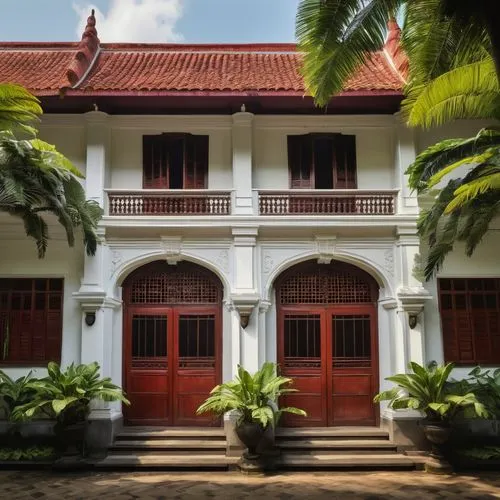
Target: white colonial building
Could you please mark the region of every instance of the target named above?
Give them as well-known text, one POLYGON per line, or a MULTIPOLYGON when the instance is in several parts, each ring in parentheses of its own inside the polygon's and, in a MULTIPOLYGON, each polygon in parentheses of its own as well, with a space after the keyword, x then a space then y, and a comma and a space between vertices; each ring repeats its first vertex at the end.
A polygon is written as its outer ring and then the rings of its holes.
POLYGON ((423 132, 407 129, 398 113, 406 66, 398 46, 398 29, 393 27, 387 44, 324 110, 315 109, 299 75, 300 56, 291 45, 248 45, 224 46, 100 44, 92 15, 80 43, 2 43, 0 47, 0 81, 20 82, 40 97, 45 113, 40 126, 40 137, 54 145, 86 174, 84 182, 88 198, 98 201, 106 211, 99 228, 103 240, 94 257, 86 257, 82 247, 68 248, 62 232, 54 221, 46 259, 37 260, 35 245, 26 238, 21 222, 3 215, 0 228, 0 344, 5 343, 5 324, 9 321, 9 346, 0 362, 0 367, 15 376, 35 368, 40 375, 50 359, 66 364, 99 361, 103 374, 124 387, 133 405, 123 411, 119 404, 104 404, 94 410, 90 418, 108 423, 186 426, 212 422, 208 417, 195 417, 195 409, 215 384, 233 377, 239 364, 254 372, 265 361, 278 361, 282 373, 293 377, 300 392, 289 402, 306 409, 309 417, 290 419, 283 424, 317 427, 353 425, 377 426, 396 417, 371 402, 377 391, 390 387, 384 378, 406 369, 408 361, 456 361, 462 376, 474 364, 500 364, 498 232, 490 232, 471 260, 459 249, 447 259, 436 280, 422 284, 412 273, 416 257, 424 251, 416 234, 418 199, 408 188, 405 171, 420 150, 442 138, 475 134, 482 124, 462 122, 438 131, 423 132))

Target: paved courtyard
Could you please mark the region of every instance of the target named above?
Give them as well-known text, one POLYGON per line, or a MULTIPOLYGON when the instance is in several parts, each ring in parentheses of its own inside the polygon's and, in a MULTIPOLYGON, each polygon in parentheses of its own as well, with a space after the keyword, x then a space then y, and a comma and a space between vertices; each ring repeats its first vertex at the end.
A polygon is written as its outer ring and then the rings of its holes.
POLYGON ((441 499, 489 499, 500 498, 500 473, 490 473, 444 476, 429 475, 422 472, 358 472, 286 473, 263 477, 246 477, 237 472, 223 473, 161 473, 153 472, 83 473, 57 474, 49 472, 20 472, 2 471, 0 475, 0 499, 83 499, 119 500, 134 499, 196 499, 200 498, 237 499, 241 498, 280 499, 310 498, 333 499, 416 499, 420 500, 441 499))

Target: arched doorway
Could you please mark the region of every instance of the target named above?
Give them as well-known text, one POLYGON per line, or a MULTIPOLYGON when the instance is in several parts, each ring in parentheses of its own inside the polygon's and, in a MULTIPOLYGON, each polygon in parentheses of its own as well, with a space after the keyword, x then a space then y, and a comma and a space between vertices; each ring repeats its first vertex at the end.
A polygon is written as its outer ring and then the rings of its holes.
POLYGON ((124 371, 125 389, 132 405, 124 410, 125 421, 129 424, 152 425, 173 425, 182 426, 215 424, 211 416, 195 416, 196 409, 213 387, 221 382, 222 332, 221 317, 222 283, 214 273, 198 265, 183 261, 174 266, 158 261, 144 266, 133 272, 124 282, 124 371))
POLYGON ((378 389, 378 361, 377 316, 378 285, 372 276, 357 267, 336 261, 330 264, 319 264, 315 261, 309 261, 289 268, 277 280, 275 285, 277 302, 278 361, 283 375, 293 378, 295 387, 300 392, 286 397, 286 405, 297 406, 306 410, 308 414, 306 418, 286 415, 283 425, 297 426, 378 425, 378 408, 371 402, 378 389))

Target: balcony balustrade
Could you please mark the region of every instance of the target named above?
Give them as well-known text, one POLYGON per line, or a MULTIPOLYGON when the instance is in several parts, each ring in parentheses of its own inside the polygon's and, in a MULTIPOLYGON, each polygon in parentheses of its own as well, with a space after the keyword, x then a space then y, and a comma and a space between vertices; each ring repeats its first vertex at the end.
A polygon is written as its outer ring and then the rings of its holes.
POLYGON ((259 214, 264 216, 293 215, 395 215, 397 190, 372 191, 368 190, 288 190, 284 191, 266 190, 258 190, 258 198, 259 214))
POLYGON ((114 216, 212 216, 231 215, 231 191, 195 190, 144 190, 108 190, 109 215, 114 216))

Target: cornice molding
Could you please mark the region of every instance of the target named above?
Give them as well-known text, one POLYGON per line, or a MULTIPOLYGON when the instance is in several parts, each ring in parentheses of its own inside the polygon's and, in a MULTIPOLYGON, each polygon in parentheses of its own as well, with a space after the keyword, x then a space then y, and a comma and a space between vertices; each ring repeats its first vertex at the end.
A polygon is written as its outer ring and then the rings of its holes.
POLYGON ((397 122, 393 116, 383 115, 343 115, 309 116, 297 115, 275 116, 269 116, 257 115, 254 120, 255 129, 277 129, 314 131, 321 129, 345 129, 350 128, 354 129, 367 128, 394 128, 397 122))
POLYGON ((210 132, 210 130, 225 129, 229 130, 232 126, 232 116, 207 115, 114 115, 110 117, 110 126, 115 129, 146 129, 161 130, 167 132, 187 132, 201 129, 210 132))

